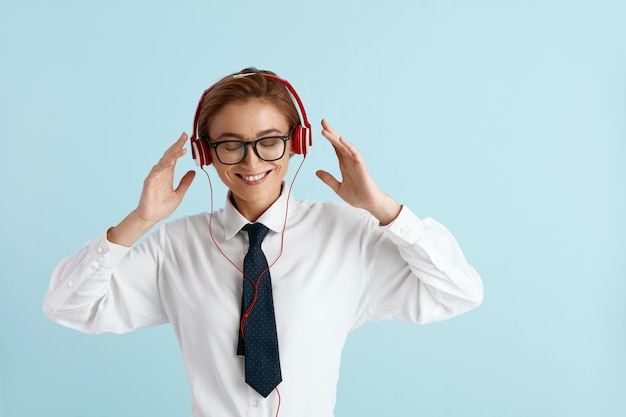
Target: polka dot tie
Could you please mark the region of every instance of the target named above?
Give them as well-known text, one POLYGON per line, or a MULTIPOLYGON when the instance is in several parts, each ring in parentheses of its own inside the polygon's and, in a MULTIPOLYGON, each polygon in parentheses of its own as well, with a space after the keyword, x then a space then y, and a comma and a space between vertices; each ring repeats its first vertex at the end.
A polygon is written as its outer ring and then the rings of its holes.
POLYGON ((242 315, 237 354, 245 356, 245 382, 266 398, 282 380, 279 357, 277 335, 271 281, 267 260, 261 248, 261 243, 269 229, 260 223, 255 223, 244 226, 243 230, 247 231, 249 238, 249 249, 244 259, 243 293, 242 300, 242 315), (255 301, 255 285, 258 286, 258 293, 255 301))

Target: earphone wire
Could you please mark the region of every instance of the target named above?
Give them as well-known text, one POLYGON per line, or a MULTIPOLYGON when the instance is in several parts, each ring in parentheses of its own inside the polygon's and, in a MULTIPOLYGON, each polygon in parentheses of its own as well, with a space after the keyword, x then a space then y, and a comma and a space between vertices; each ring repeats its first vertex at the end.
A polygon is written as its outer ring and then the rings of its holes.
MULTIPOLYGON (((254 304, 257 298, 258 288, 258 283, 262 277, 278 260, 282 255, 284 249, 286 224, 287 223, 289 208, 289 202, 291 195, 293 186, 306 158, 306 155, 300 163, 295 173, 288 190, 283 227, 281 233, 281 245, 279 253, 277 257, 267 269, 261 273, 260 277, 256 283, 226 255, 217 242, 214 237, 212 229, 212 223, 214 208, 213 189, 210 175, 202 165, 201 168, 207 177, 209 183, 210 193, 209 231, 210 236, 212 241, 219 252, 235 269, 243 274, 246 278, 252 282, 255 288, 255 293, 253 301, 245 313, 246 319, 254 304)), ((275 417, 278 417, 281 405, 281 396, 277 386, 274 390, 277 392, 278 403, 275 417)), ((243 338, 245 323, 245 318, 242 318, 241 328, 242 338, 243 338)))
POLYGON ((223 257, 253 285, 254 289, 254 293, 253 300, 242 315, 240 326, 240 330, 242 341, 244 338, 244 330, 247 319, 255 304, 258 297, 258 286, 262 278, 276 263, 282 256, 285 244, 285 233, 289 210, 289 204, 293 186, 307 156, 304 156, 301 161, 293 177, 287 192, 284 220, 281 232, 281 241, 279 253, 276 258, 259 276, 256 280, 249 276, 227 256, 217 242, 213 234, 213 221, 214 203, 212 182, 209 174, 203 166, 201 168, 209 180, 210 192, 209 235, 216 248, 223 257))
MULTIPOLYGON (((201 168, 207 177, 209 183, 210 193, 209 231, 210 236, 212 241, 219 252, 236 270, 245 275, 243 269, 236 265, 225 253, 214 238, 212 225, 214 209, 214 200, 212 183, 210 175, 203 165, 201 168)), ((268 267, 268 269, 272 268, 282 255, 284 249, 286 225, 288 219, 289 205, 290 199, 292 192, 293 186, 306 158, 304 157, 300 163, 289 186, 285 208, 285 213, 281 235, 281 243, 279 253, 276 258, 268 267)))
POLYGON ((275 390, 277 394, 278 400, 277 408, 276 413, 276 417, 278 417, 280 409, 281 403, 281 399, 280 390, 279 392, 278 387, 275 387, 275 390))

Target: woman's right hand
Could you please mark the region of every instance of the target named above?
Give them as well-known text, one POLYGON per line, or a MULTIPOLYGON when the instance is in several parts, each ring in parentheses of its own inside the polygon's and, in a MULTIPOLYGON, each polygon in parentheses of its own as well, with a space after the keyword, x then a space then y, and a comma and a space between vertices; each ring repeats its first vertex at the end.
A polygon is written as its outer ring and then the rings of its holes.
POLYGON ((152 169, 144 181, 144 185, 139 203, 135 211, 140 220, 154 224, 170 216, 180 204, 195 175, 195 171, 191 170, 184 175, 176 189, 173 189, 174 171, 177 160, 187 153, 184 147, 187 137, 187 133, 182 133, 178 140, 169 148, 165 152, 160 160, 152 169))
POLYGON ((108 231, 107 238, 110 242, 126 246, 131 246, 144 234, 158 222, 170 216, 180 204, 195 176, 195 171, 191 170, 184 175, 175 189, 173 187, 174 171, 177 160, 186 154, 185 143, 188 137, 186 133, 182 133, 178 140, 169 148, 165 152, 160 160, 152 169, 144 181, 144 185, 138 206, 119 224, 108 231))

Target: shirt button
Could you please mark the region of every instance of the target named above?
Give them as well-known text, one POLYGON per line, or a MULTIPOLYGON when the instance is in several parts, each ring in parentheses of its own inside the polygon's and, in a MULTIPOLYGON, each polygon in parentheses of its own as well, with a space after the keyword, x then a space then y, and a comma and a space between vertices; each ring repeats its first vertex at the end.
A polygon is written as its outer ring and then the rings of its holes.
POLYGON ((104 250, 102 246, 99 246, 97 249, 97 251, 99 254, 103 253, 103 249, 104 250))
POLYGON ((69 280, 66 285, 70 288, 73 288, 75 285, 75 281, 73 280, 69 280))
POLYGON ((404 235, 405 234, 408 232, 408 227, 406 226, 402 226, 400 229, 400 233, 404 235))
POLYGON ((255 407, 259 407, 260 403, 258 400, 254 400, 252 404, 255 407))

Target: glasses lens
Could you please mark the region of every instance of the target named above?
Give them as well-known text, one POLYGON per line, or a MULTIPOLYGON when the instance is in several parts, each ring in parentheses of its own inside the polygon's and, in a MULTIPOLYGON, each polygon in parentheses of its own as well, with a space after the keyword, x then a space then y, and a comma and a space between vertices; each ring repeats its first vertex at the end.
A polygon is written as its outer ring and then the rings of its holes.
POLYGON ((279 159, 284 155, 285 148, 286 142, 282 138, 274 137, 270 137, 261 139, 257 142, 256 149, 258 156, 262 159, 267 161, 271 161, 279 159))
POLYGON ((242 142, 236 141, 226 141, 218 144, 215 148, 218 157, 221 162, 225 164, 236 164, 242 161, 245 151, 245 146, 242 142))
POLYGON ((238 164, 244 160, 246 152, 246 147, 251 145, 255 147, 256 154, 261 159, 267 161, 272 161, 277 160, 283 157, 286 147, 286 143, 283 137, 266 137, 254 142, 226 141, 215 144, 215 149, 217 156, 221 163, 226 164, 238 164))

